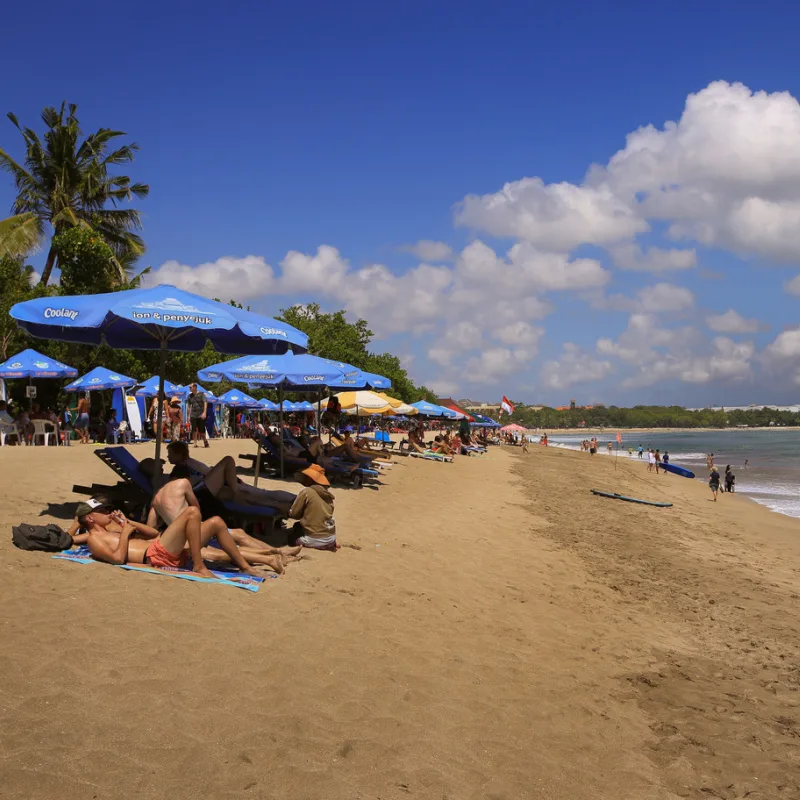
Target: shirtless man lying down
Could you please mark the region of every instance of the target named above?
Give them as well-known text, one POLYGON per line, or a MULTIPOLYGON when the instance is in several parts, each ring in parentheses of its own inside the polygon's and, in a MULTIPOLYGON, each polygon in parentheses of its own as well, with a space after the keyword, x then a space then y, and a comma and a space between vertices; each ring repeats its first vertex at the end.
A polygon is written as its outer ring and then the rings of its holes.
MULTIPOLYGON (((188 479, 177 477, 167 482, 154 496, 146 524, 154 529, 160 527, 160 521, 167 525, 175 521, 185 509, 192 507, 201 508, 188 479)), ((210 532, 212 538, 218 536, 220 528, 225 528, 232 537, 236 545, 246 557, 248 554, 282 556, 283 563, 300 553, 301 547, 293 547, 275 548, 248 534, 241 528, 228 529, 221 517, 215 516, 201 522, 201 533, 210 532)))
POLYGON ((78 523, 88 531, 87 544, 94 559, 113 564, 135 563, 165 568, 187 568, 204 577, 215 577, 205 565, 204 560, 223 563, 232 563, 247 575, 259 575, 249 564, 269 566, 277 572, 284 572, 281 557, 242 552, 238 549, 231 535, 224 526, 218 530, 201 531, 200 509, 189 506, 161 533, 151 526, 128 520, 122 513, 94 499, 78 505, 78 523), (222 550, 205 546, 215 534, 222 550))

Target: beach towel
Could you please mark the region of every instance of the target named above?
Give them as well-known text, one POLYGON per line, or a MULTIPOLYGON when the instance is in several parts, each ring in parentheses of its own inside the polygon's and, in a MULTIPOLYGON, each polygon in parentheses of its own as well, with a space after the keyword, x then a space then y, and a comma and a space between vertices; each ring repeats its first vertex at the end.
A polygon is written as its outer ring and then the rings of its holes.
MULTIPOLYGON (((167 569, 155 568, 148 565, 129 564, 115 565, 130 571, 145 572, 160 575, 165 575, 191 581, 232 586, 256 593, 264 581, 268 579, 274 579, 279 576, 274 573, 267 573, 263 576, 251 576, 240 573, 233 568, 224 569, 216 568, 211 570, 214 578, 204 578, 185 569, 167 569)), ((100 563, 91 557, 89 548, 85 545, 52 556, 56 558, 82 564, 95 563, 100 563)))

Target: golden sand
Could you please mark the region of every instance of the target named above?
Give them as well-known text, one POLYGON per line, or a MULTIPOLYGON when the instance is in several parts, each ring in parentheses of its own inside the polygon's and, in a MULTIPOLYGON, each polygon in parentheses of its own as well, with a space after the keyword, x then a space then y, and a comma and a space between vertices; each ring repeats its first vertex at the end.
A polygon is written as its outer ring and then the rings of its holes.
MULTIPOLYGON (((111 474, 88 448, 0 448, 0 600, 3 611, 0 662, 0 797, 7 798, 297 798, 566 799, 800 798, 800 649, 797 625, 800 590, 800 524, 733 495, 714 503, 700 482, 646 473, 642 465, 532 445, 528 456, 497 446, 484 458, 460 458, 452 465, 401 459, 378 491, 335 489, 340 552, 312 553, 256 593, 124 571, 100 564, 81 566, 14 549, 10 541, 10 524, 51 520, 69 510, 72 483, 110 482, 111 474), (670 510, 634 505, 591 496, 591 486, 675 504, 670 510)), ((246 452, 251 443, 227 441, 201 453, 204 458, 246 452)))

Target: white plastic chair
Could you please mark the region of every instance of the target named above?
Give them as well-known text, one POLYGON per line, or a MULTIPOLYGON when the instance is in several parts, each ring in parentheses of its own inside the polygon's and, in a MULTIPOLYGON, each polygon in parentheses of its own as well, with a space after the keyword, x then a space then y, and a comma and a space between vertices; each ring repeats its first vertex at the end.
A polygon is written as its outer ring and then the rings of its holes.
POLYGON ((7 438, 12 437, 16 438, 17 445, 21 445, 23 440, 16 425, 17 424, 0 424, 0 446, 6 446, 6 442, 7 438))
POLYGON ((33 420, 34 429, 33 442, 35 444, 38 437, 42 437, 44 445, 48 447, 49 441, 49 437, 52 437, 54 441, 54 445, 58 444, 55 428, 52 423, 50 423, 44 420, 33 420), (47 426, 50 426, 49 431, 47 426))

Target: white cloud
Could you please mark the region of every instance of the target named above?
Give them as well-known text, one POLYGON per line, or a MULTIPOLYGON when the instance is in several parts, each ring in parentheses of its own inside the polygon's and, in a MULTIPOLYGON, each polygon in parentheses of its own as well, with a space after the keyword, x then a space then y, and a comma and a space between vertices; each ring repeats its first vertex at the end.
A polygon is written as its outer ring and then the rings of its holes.
POLYGON ((428 240, 420 240, 412 245, 405 245, 399 248, 401 251, 410 253, 414 255, 424 262, 431 263, 437 263, 451 261, 453 257, 453 252, 451 247, 444 242, 428 240))
POLYGON ((604 338, 598 339, 596 346, 598 355, 617 358, 633 368, 622 381, 622 385, 629 388, 654 385, 663 381, 676 380, 686 383, 702 384, 712 381, 742 381, 751 377, 755 348, 752 342, 736 342, 727 337, 719 336, 709 342, 698 329, 690 326, 663 329, 656 314, 633 313, 630 318, 627 329, 615 340, 604 338))
POLYGON ((613 371, 613 367, 610 361, 602 360, 591 354, 584 352, 577 344, 567 342, 562 345, 562 352, 559 359, 546 361, 541 370, 540 378, 545 387, 557 390, 564 390, 574 385, 599 381, 610 375, 613 371))
POLYGON ((142 282, 143 286, 152 286, 160 284, 171 284, 188 291, 211 298, 217 297, 224 301, 232 298, 242 302, 269 293, 273 289, 274 273, 272 267, 261 257, 251 255, 241 258, 229 256, 195 266, 186 265, 174 260, 167 261, 158 268, 143 276, 142 282))
POLYGON ((630 206, 620 199, 606 186, 578 186, 570 183, 546 184, 539 178, 525 178, 504 185, 500 191, 482 196, 468 195, 456 209, 455 218, 456 224, 487 232, 493 236, 520 238, 545 250, 561 252, 569 251, 582 243, 605 244, 630 238, 638 233, 647 231, 649 226, 630 206))
POLYGON ((720 333, 739 334, 758 332, 761 326, 758 320, 754 318, 745 318, 732 308, 722 314, 706 316, 706 324, 710 330, 720 333))
POLYGON ((680 120, 666 123, 661 129, 649 124, 627 135, 625 147, 613 155, 606 166, 591 166, 583 183, 546 183, 533 176, 505 184, 499 191, 480 196, 469 195, 456 207, 455 222, 497 236, 518 238, 545 250, 567 252, 582 244, 608 246, 621 268, 660 272, 693 266, 693 252, 656 249, 639 254, 633 241, 636 235, 650 230, 650 221, 667 221, 671 237, 692 239, 709 246, 724 247, 744 255, 759 255, 778 260, 796 260, 800 253, 800 104, 787 92, 753 92, 744 85, 717 81, 687 98, 680 120))
POLYGON ((492 331, 493 337, 504 344, 526 347, 537 347, 540 340, 544 333, 544 328, 540 327, 535 327, 524 321, 517 321, 497 328, 492 331))
POLYGON ((800 274, 792 279, 785 283, 783 288, 786 293, 791 294, 796 296, 800 296, 800 274))
POLYGON ((626 242, 608 248, 616 266, 623 270, 659 273, 683 270, 695 267, 697 262, 696 249, 664 249, 652 246, 645 251, 635 242, 626 242))
POLYGON ((494 384, 499 380, 507 378, 529 368, 531 360, 535 357, 537 351, 524 348, 515 348, 492 347, 484 350, 479 354, 468 361, 461 377, 464 382, 478 384, 494 384))
POLYGON ((765 349, 763 355, 767 361, 787 361, 800 358, 800 328, 781 332, 765 349))
POLYGON ((686 288, 666 283, 659 283, 652 286, 646 287, 638 292, 639 307, 642 311, 655 313, 666 312, 679 312, 691 308, 694 304, 694 294, 686 288))

